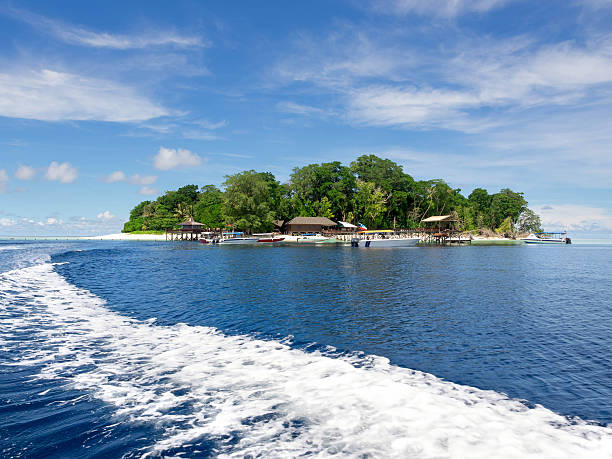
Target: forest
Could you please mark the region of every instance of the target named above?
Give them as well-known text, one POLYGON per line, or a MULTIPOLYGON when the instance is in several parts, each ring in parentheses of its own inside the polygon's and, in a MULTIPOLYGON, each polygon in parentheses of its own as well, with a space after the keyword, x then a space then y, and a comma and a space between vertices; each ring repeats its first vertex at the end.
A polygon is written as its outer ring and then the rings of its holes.
POLYGON ((249 233, 271 231, 275 220, 287 221, 297 216, 323 216, 333 220, 365 225, 373 229, 409 229, 421 227, 421 220, 430 216, 452 214, 457 220, 458 228, 465 231, 485 231, 509 234, 537 231, 541 230, 540 217, 528 208, 524 194, 505 187, 493 195, 483 188, 475 188, 467 197, 441 179, 415 180, 395 162, 372 155, 362 155, 347 166, 336 161, 294 168, 287 183, 281 183, 269 172, 246 171, 226 176, 221 189, 213 185, 188 185, 166 192, 154 201, 143 201, 131 210, 129 221, 125 223, 123 232, 163 230, 178 227, 179 223, 192 217, 209 228, 222 228, 229 227, 249 233))

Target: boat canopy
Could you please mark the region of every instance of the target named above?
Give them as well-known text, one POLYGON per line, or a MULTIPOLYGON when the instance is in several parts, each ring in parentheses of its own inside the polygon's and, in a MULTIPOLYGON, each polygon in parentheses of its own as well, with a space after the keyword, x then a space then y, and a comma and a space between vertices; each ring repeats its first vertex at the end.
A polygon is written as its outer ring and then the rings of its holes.
POLYGON ((384 233, 393 233, 396 231, 392 230, 365 230, 363 231, 358 232, 361 234, 384 233))
POLYGON ((242 235, 245 233, 241 232, 224 232, 223 235, 242 235))

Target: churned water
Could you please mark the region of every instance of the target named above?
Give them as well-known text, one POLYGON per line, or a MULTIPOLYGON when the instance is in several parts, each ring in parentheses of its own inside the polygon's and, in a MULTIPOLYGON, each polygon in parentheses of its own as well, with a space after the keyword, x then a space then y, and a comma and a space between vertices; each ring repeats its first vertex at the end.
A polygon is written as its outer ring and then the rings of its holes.
POLYGON ((0 243, 0 455, 10 457, 110 457, 159 456, 294 457, 299 456, 408 457, 612 457, 612 273, 612 246, 410 248, 369 250, 334 247, 209 247, 188 243, 30 242, 4 241, 0 243))

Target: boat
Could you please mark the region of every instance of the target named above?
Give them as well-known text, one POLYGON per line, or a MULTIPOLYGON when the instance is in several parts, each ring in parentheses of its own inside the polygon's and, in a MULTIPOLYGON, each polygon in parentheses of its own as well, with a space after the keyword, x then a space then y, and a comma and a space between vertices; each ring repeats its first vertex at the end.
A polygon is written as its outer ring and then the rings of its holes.
POLYGON ((284 242, 289 243, 294 243, 305 244, 303 243, 311 244, 330 243, 334 243, 338 242, 337 238, 324 236, 320 234, 316 233, 303 233, 296 235, 286 235, 284 242))
POLYGON ((536 233, 533 233, 526 237, 519 239, 528 244, 571 244, 571 239, 567 237, 567 232, 540 232, 536 233))
POLYGON ((267 238, 262 238, 258 239, 257 243, 279 243, 285 240, 285 238, 283 237, 271 237, 267 238))
POLYGON ((260 237, 253 237, 245 236, 243 232, 228 232, 226 233, 222 233, 222 238, 218 242, 218 244, 223 245, 253 244, 257 243, 260 237))
POLYGON ((219 242, 220 240, 218 233, 210 232, 202 232, 198 240, 200 243, 205 244, 215 244, 219 242))
POLYGON ((392 230, 366 230, 358 233, 358 236, 351 239, 351 247, 374 248, 408 247, 414 247, 421 239, 417 237, 407 237, 392 230))

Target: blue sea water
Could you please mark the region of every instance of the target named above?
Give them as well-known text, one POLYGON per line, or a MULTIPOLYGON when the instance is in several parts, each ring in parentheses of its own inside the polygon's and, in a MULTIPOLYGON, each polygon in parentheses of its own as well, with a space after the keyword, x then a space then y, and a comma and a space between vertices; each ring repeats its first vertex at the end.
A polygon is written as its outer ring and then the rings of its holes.
POLYGON ((472 247, 429 247, 371 251, 332 246, 300 247, 208 247, 193 243, 0 241, 0 454, 4 457, 236 456, 265 457, 324 456, 383 457, 612 457, 612 245, 472 247))

